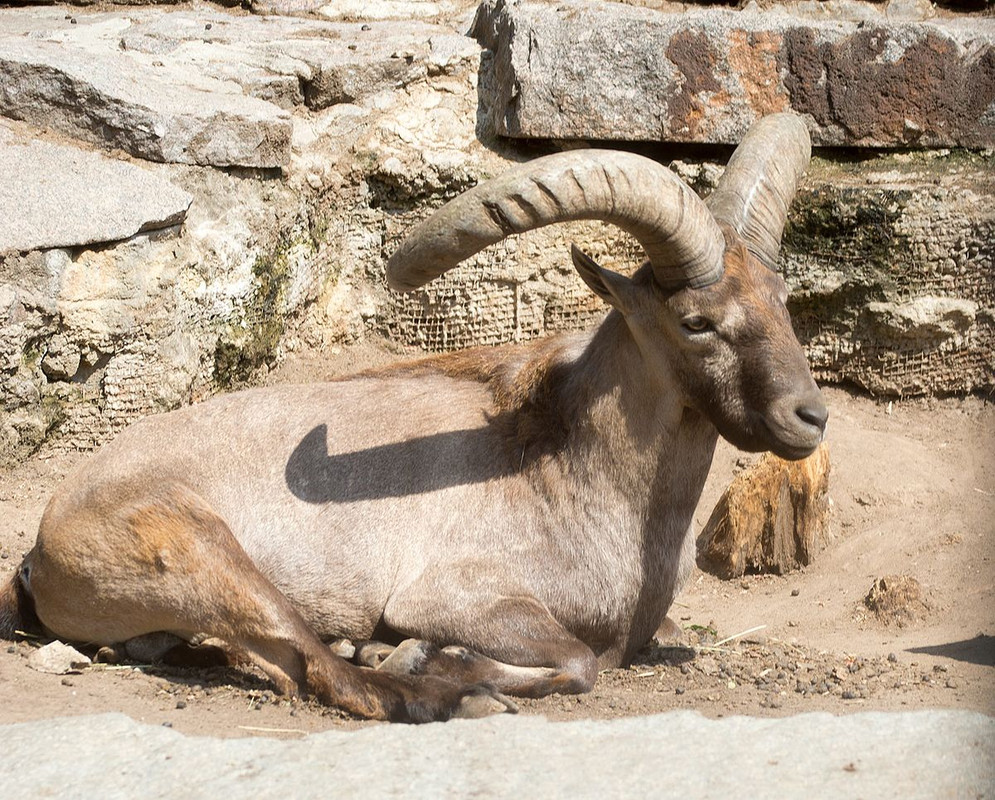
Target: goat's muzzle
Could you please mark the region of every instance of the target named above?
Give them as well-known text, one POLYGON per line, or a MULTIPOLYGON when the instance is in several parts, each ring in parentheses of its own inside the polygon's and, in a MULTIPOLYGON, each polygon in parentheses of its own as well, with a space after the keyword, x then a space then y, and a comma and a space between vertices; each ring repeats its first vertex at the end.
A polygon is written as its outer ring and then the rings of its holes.
POLYGON ((763 418, 763 424, 770 436, 769 449, 781 458, 796 460, 806 457, 814 451, 824 439, 829 412, 817 387, 813 384, 812 389, 802 395, 790 395, 772 404, 763 418))

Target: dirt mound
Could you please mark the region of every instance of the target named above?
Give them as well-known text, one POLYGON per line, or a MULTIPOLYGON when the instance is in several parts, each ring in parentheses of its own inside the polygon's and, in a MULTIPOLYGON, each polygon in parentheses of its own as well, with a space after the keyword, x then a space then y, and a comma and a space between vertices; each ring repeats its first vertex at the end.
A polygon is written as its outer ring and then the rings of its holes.
POLYGON ((894 624, 901 626, 925 619, 929 615, 930 607, 924 598, 921 585, 915 578, 905 575, 892 575, 878 578, 874 583, 864 600, 864 604, 878 619, 886 624, 894 624))

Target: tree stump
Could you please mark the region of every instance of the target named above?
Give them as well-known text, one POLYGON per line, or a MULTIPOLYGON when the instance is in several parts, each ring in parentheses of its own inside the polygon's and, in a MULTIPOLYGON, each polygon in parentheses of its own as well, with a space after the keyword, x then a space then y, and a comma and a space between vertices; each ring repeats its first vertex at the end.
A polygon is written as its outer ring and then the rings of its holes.
POLYGON ((824 442, 812 455, 800 461, 789 462, 767 453, 753 465, 736 476, 715 507, 698 540, 698 564, 701 569, 724 578, 740 577, 747 571, 783 574, 810 563, 827 542, 829 509, 828 484, 830 465, 828 447, 824 442))

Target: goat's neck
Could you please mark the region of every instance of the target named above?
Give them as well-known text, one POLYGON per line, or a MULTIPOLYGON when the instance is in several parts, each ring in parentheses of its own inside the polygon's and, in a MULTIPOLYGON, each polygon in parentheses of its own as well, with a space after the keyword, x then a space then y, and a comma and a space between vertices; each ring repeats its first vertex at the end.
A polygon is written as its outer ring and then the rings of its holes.
POLYGON ((644 532, 689 523, 711 461, 717 436, 714 427, 698 413, 686 406, 671 374, 662 371, 666 366, 648 364, 620 314, 613 312, 585 343, 575 342, 573 352, 563 351, 560 363, 547 366, 549 379, 555 379, 558 368, 563 370, 556 391, 548 392, 548 402, 558 404, 560 418, 571 421, 562 446, 535 466, 539 475, 551 469, 559 476, 555 482, 571 492, 573 482, 602 494, 606 509, 642 518, 644 532))

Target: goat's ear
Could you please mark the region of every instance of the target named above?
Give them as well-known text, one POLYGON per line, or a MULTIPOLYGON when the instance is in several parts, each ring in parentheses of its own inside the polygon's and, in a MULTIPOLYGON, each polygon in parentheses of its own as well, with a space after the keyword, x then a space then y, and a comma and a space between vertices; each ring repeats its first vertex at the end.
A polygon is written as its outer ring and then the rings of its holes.
POLYGON ((602 267, 594 260, 575 245, 571 245, 571 256, 576 269, 584 281, 592 291, 613 307, 624 313, 630 305, 628 301, 632 293, 632 282, 624 276, 602 267))

